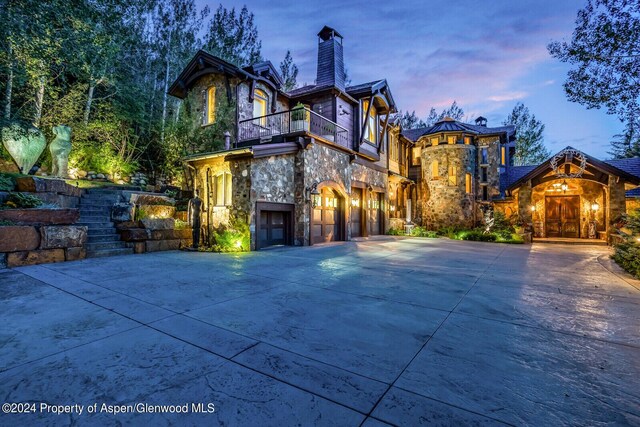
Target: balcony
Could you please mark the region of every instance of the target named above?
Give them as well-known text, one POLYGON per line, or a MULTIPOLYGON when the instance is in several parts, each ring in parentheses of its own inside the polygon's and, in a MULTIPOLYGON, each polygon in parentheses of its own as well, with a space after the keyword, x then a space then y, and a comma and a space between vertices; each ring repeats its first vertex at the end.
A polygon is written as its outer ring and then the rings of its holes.
POLYGON ((301 108, 292 110, 275 113, 238 122, 238 145, 246 146, 248 142, 257 143, 270 143, 275 136, 293 136, 297 135, 318 137, 346 148, 352 148, 348 130, 318 114, 306 108, 301 108))

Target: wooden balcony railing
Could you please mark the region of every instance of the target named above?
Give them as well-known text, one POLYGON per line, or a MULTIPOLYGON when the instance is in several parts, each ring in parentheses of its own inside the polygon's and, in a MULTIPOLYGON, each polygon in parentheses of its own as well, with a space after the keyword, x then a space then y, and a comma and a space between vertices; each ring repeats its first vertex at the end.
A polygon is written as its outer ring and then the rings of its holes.
POLYGON ((351 143, 348 130, 334 122, 306 108, 300 108, 271 114, 241 121, 238 124, 238 141, 241 142, 259 139, 259 140, 268 139, 275 136, 292 134, 297 133, 305 133, 310 135, 319 137, 347 148, 351 148, 351 143))

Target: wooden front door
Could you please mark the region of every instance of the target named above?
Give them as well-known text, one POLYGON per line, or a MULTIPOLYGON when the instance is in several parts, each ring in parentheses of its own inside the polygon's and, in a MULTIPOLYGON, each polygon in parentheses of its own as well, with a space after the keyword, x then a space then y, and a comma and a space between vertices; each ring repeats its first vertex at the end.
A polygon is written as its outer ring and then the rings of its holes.
POLYGON ((370 192, 369 195, 368 209, 369 219, 369 235, 377 235, 381 234, 381 223, 382 193, 374 192, 370 192))
POLYGON ((571 237, 576 238, 580 237, 580 196, 549 196, 545 198, 545 221, 546 237, 571 237))
POLYGON ((362 189, 358 188, 352 188, 351 197, 351 237, 362 237, 362 208, 363 204, 362 195, 362 189))
POLYGON ((337 193, 328 188, 324 188, 321 193, 317 198, 316 206, 313 210, 312 233, 312 244, 334 241, 342 240, 340 225, 342 214, 342 200, 337 193))

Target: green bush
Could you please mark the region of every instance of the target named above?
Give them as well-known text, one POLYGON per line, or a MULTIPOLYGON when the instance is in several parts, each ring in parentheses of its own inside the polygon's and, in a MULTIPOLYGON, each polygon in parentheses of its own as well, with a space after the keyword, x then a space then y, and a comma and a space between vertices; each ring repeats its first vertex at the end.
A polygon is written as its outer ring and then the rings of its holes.
POLYGON ((136 221, 144 220, 142 219, 147 219, 149 215, 145 209, 140 207, 135 208, 134 219, 136 221))
POLYGON ((177 219, 176 218, 174 227, 176 230, 180 230, 187 229, 191 228, 190 224, 186 221, 183 221, 179 219, 177 219))
POLYGON ((70 155, 70 164, 83 170, 107 174, 113 174, 118 173, 122 175, 129 175, 138 169, 137 162, 125 160, 116 153, 114 151, 110 145, 105 143, 101 144, 79 142, 73 149, 70 155))
POLYGON ((29 194, 19 193, 12 193, 6 198, 3 208, 35 208, 43 206, 43 201, 36 197, 29 194))
POLYGON ((640 279, 640 246, 636 243, 630 240, 616 245, 615 244, 613 259, 617 263, 624 269, 636 277, 640 279))
POLYGON ((15 183, 12 177, 8 175, 2 174, 0 174, 0 191, 13 191, 15 187, 15 183))
POLYGON ((457 234, 461 231, 463 231, 461 229, 455 226, 447 226, 449 227, 444 227, 437 230, 437 235, 447 237, 451 239, 456 239, 457 234))
POLYGON ((461 231, 456 234, 456 238, 460 240, 473 241, 491 242, 495 242, 497 238, 495 234, 486 234, 481 231, 477 230, 464 230, 466 231, 461 231))
POLYGON ((236 221, 219 231, 214 231, 213 236, 215 243, 212 247, 213 252, 245 252, 250 250, 250 235, 249 226, 244 222, 240 221, 236 221))
POLYGON ((388 235, 392 235, 397 236, 405 235, 405 231, 401 229, 397 228, 390 228, 387 233, 388 235))
POLYGON ((424 227, 420 226, 416 226, 412 229, 411 234, 411 236, 420 237, 438 238, 438 233, 434 231, 428 230, 424 227))

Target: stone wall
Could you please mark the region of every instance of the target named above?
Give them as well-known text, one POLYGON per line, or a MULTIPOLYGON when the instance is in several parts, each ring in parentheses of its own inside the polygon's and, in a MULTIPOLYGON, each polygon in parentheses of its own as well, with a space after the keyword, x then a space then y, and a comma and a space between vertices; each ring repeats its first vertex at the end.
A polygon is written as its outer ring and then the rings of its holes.
POLYGON ((626 200, 626 212, 628 213, 635 209, 639 209, 640 207, 640 198, 634 197, 627 197, 626 200))
POLYGON ((422 224, 430 229, 436 229, 447 226, 473 227, 475 220, 474 207, 475 203, 473 193, 466 194, 466 172, 474 175, 476 168, 476 148, 472 145, 455 144, 457 145, 442 144, 435 146, 430 146, 423 148, 421 158, 422 182, 422 224), (457 170, 457 185, 449 185, 449 166, 455 166, 457 170), (432 165, 433 161, 438 161, 438 177, 432 176, 432 165))

